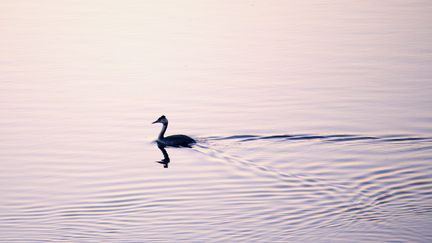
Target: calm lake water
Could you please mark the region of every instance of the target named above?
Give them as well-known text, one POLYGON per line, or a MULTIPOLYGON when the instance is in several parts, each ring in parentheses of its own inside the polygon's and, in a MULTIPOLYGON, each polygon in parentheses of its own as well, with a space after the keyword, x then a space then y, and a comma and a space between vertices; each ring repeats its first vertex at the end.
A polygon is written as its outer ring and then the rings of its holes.
POLYGON ((0 4, 0 242, 432 242, 432 1, 90 1, 38 1, 4 0, 0 4), (165 156, 154 142, 162 127, 150 123, 163 114, 170 120, 168 134, 187 134, 200 141, 192 148, 167 148, 165 156), (168 155, 171 163, 156 163, 168 155))

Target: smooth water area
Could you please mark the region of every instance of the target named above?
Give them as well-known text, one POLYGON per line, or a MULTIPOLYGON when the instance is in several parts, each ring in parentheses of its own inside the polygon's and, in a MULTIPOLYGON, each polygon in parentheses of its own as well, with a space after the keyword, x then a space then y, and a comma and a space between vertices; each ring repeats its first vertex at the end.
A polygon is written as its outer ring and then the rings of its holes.
POLYGON ((432 3, 428 1, 45 1, 7 1, 0 2, 0 242, 432 242, 432 3), (160 124, 150 124, 163 114, 170 120, 167 134, 186 134, 199 140, 193 148, 168 148, 161 150, 154 142, 161 128, 160 124))

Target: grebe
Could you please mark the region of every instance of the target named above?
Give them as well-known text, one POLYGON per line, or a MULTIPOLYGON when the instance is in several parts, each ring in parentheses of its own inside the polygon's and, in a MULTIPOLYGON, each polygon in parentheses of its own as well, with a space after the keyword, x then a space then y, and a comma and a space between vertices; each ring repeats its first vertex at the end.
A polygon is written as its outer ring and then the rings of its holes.
POLYGON ((157 142, 161 144, 166 146, 181 147, 190 147, 191 145, 196 143, 196 141, 190 137, 185 135, 171 135, 173 136, 164 137, 165 131, 166 131, 168 126, 168 122, 167 118, 163 115, 162 116, 152 123, 153 124, 158 123, 162 123, 163 125, 162 129, 158 137, 157 142))

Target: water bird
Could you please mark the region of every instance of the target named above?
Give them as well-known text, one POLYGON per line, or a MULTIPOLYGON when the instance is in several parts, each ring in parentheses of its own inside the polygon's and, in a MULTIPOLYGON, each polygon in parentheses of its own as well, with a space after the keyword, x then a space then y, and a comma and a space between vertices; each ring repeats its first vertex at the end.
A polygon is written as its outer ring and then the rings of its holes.
POLYGON ((190 146, 196 143, 196 141, 195 140, 188 136, 184 135, 173 135, 165 137, 164 136, 168 126, 168 120, 163 114, 162 116, 152 123, 153 124, 157 123, 161 123, 163 124, 162 129, 158 136, 157 143, 165 146, 180 147, 192 147, 190 146))

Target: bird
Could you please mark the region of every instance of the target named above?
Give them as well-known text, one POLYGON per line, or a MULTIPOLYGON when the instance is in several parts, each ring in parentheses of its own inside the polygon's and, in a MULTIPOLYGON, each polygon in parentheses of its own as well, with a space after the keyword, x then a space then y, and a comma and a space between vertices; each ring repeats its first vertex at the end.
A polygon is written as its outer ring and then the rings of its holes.
POLYGON ((192 138, 188 136, 184 135, 173 135, 165 137, 164 136, 168 126, 168 119, 164 116, 166 115, 162 115, 162 116, 152 123, 153 124, 157 123, 161 123, 163 124, 161 132, 160 132, 157 140, 155 141, 159 144, 164 146, 179 147, 190 147, 197 142, 192 138))

